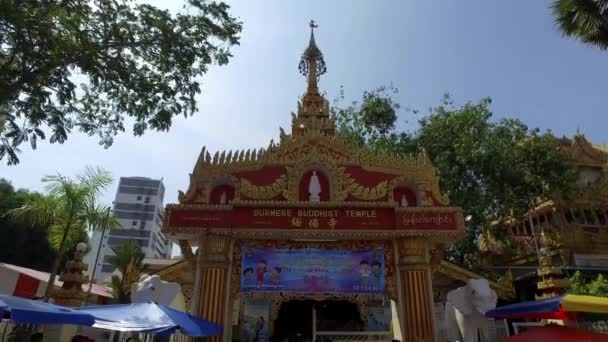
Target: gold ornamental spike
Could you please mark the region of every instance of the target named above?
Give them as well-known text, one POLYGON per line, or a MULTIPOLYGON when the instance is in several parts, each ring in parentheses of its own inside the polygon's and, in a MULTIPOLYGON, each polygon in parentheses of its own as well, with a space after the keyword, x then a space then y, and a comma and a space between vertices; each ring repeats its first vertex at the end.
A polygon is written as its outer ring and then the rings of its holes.
POLYGON ((245 159, 245 150, 241 150, 239 154, 238 160, 239 162, 243 162, 245 159))
POLYGON ((194 171, 198 170, 204 163, 205 161, 205 157, 206 149, 207 148, 203 147, 197 159, 194 169, 194 171))
POLYGON ((250 152, 251 152, 249 148, 245 153, 245 159, 243 160, 248 161, 250 160, 250 152))
POLYGON ((211 156, 209 152, 210 151, 206 151, 205 158, 206 163, 211 163, 211 156))
POLYGON ((232 150, 230 150, 226 156, 226 158, 225 162, 229 164, 230 162, 231 164, 232 158, 232 150))
POLYGON ((213 165, 217 165, 219 160, 219 151, 215 153, 213 159, 212 163, 213 165))

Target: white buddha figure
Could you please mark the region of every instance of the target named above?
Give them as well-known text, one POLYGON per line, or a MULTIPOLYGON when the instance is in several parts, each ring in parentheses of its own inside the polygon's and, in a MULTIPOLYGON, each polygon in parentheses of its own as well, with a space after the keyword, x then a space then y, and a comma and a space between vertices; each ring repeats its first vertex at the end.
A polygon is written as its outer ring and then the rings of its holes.
POLYGON ((227 204, 226 201, 227 203, 226 199, 227 201, 227 195, 225 191, 223 192, 222 193, 220 197, 220 204, 223 205, 227 204))
POLYGON ((400 207, 408 207, 408 202, 406 197, 405 194, 403 195, 402 196, 400 200, 400 207))
POLYGON ((320 184, 316 171, 313 171, 310 179, 309 188, 309 201, 312 202, 320 202, 321 185, 320 184))

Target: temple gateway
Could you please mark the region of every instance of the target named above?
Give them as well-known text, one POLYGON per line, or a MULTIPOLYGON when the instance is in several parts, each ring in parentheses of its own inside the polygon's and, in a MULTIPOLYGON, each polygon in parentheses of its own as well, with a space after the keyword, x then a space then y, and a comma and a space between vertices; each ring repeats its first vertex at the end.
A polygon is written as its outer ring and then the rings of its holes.
POLYGON ((464 224, 461 209, 449 206, 449 200, 441 193, 431 160, 425 152, 409 157, 373 152, 352 145, 337 135, 334 119, 330 114, 328 101, 319 93, 318 80, 326 71, 323 55, 316 45, 312 24, 310 42, 301 59, 299 69, 307 81, 307 88, 292 118, 290 135, 281 130, 279 143, 271 142, 266 148, 243 151, 216 152, 213 156, 204 147, 191 174, 188 190, 179 194, 179 204, 171 204, 166 207, 164 231, 182 247, 184 260, 162 271, 163 278, 181 282, 191 312, 222 325, 224 329, 223 336, 213 337, 213 341, 283 341, 293 335, 308 338, 326 337, 333 340, 376 335, 382 340, 434 341, 434 303, 441 294, 433 289, 432 272, 451 272, 452 277, 461 280, 474 276, 441 260, 444 246, 462 236, 464 224))

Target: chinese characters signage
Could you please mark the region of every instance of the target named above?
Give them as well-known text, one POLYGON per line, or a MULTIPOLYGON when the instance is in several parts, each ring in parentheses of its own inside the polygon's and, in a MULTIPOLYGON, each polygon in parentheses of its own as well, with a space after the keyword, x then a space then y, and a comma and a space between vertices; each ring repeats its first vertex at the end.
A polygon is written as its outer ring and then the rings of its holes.
POLYGON ((458 210, 449 208, 438 210, 431 210, 423 208, 402 209, 397 211, 393 208, 382 207, 368 208, 268 208, 235 207, 228 210, 204 209, 192 209, 170 208, 168 227, 235 228, 243 229, 250 228, 284 229, 363 230, 396 230, 400 229, 411 230, 431 230, 454 231, 458 229, 458 217, 462 215, 458 210))
POLYGON ((380 249, 364 251, 324 250, 316 249, 271 249, 248 247, 244 246, 242 253, 241 292, 280 292, 284 291, 305 292, 340 293, 356 293, 379 294, 384 292, 385 279, 384 274, 384 251, 380 249))

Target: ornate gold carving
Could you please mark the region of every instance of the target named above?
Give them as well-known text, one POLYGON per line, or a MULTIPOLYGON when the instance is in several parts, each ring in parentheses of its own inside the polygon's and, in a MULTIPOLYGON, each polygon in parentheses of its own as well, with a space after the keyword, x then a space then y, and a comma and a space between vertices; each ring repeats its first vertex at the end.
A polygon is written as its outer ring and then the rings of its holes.
POLYGON ((263 200, 273 199, 282 193, 287 187, 287 175, 283 174, 278 178, 271 184, 263 186, 256 185, 252 183, 248 180, 243 178, 240 182, 240 187, 241 193, 247 197, 254 199, 263 200))
MULTIPOLYGON (((220 176, 231 177, 239 171, 252 170, 258 170, 267 165, 284 165, 292 170, 288 175, 288 188, 287 193, 289 201, 297 201, 296 189, 293 185, 298 182, 303 169, 315 164, 324 169, 328 170, 333 193, 331 198, 335 201, 342 201, 348 195, 341 183, 344 177, 343 170, 343 165, 360 165, 366 170, 386 173, 410 178, 420 188, 421 204, 426 205, 432 205, 432 197, 436 198, 443 206, 448 204, 447 198, 440 194, 438 182, 434 169, 426 153, 422 153, 416 156, 404 156, 373 151, 351 145, 347 141, 340 137, 313 134, 295 138, 284 134, 279 145, 272 142, 267 149, 216 153, 213 158, 204 148, 200 155, 190 179, 190 186, 187 192, 181 196, 181 203, 190 203, 194 201, 205 203, 208 196, 213 178, 220 176), (426 199, 426 192, 433 193, 431 198, 426 199)), ((379 194, 384 192, 383 185, 376 189, 376 195, 380 198, 379 194)), ((362 189, 358 195, 365 195, 366 190, 362 189)), ((234 179, 234 185, 239 181, 234 179)), ((387 191, 391 189, 387 185, 387 191)))
POLYGON ((398 241, 398 244, 400 256, 424 256, 427 251, 428 244, 428 240, 420 238, 405 238, 398 241))
POLYGON ((287 167, 288 181, 288 188, 283 192, 283 196, 290 202, 299 202, 299 184, 304 174, 311 169, 318 169, 325 172, 329 180, 330 186, 330 201, 344 201, 345 195, 341 192, 342 186, 342 178, 344 171, 344 167, 338 166, 329 154, 320 152, 324 148, 316 145, 311 148, 301 152, 306 152, 298 156, 297 162, 287 167))
MULTIPOLYGON (((405 238, 416 237, 427 238, 430 242, 437 243, 450 243, 462 236, 462 231, 436 231, 414 230, 322 230, 285 228, 287 229, 213 229, 214 235, 220 235, 243 239, 338 239, 355 240, 386 239, 405 238)), ((173 239, 193 239, 203 231, 199 228, 193 227, 172 227, 171 231, 173 239)))
POLYGON ((193 252, 192 253, 192 248, 188 240, 179 240, 179 243, 180 251, 184 259, 191 262, 191 261, 195 260, 195 256, 193 252))
POLYGON ((441 245, 439 245, 434 249, 430 251, 430 264, 431 272, 435 272, 444 258, 444 252, 445 246, 441 245))
POLYGON ((227 239, 223 237, 213 236, 209 236, 205 241, 205 250, 206 254, 218 254, 225 253, 228 245, 228 243, 227 239))
POLYGON ((513 278, 511 270, 509 269, 503 276, 499 278, 496 282, 498 286, 506 289, 510 289, 514 291, 513 284, 513 278))
POLYGON ((357 183, 349 174, 345 174, 343 184, 344 188, 344 192, 348 193, 358 199, 362 200, 371 201, 380 199, 386 197, 388 188, 388 181, 383 181, 379 183, 375 186, 371 188, 363 186, 357 183))
MULTIPOLYGON (((483 278, 483 276, 444 260, 438 265, 437 272, 444 274, 452 278, 466 283, 470 279, 476 279, 483 278)), ((512 285, 508 285, 504 279, 499 282, 488 279, 490 284, 491 288, 494 289, 501 298, 510 299, 515 298, 515 291, 512 285)), ((503 277, 508 280, 508 273, 503 277)))

